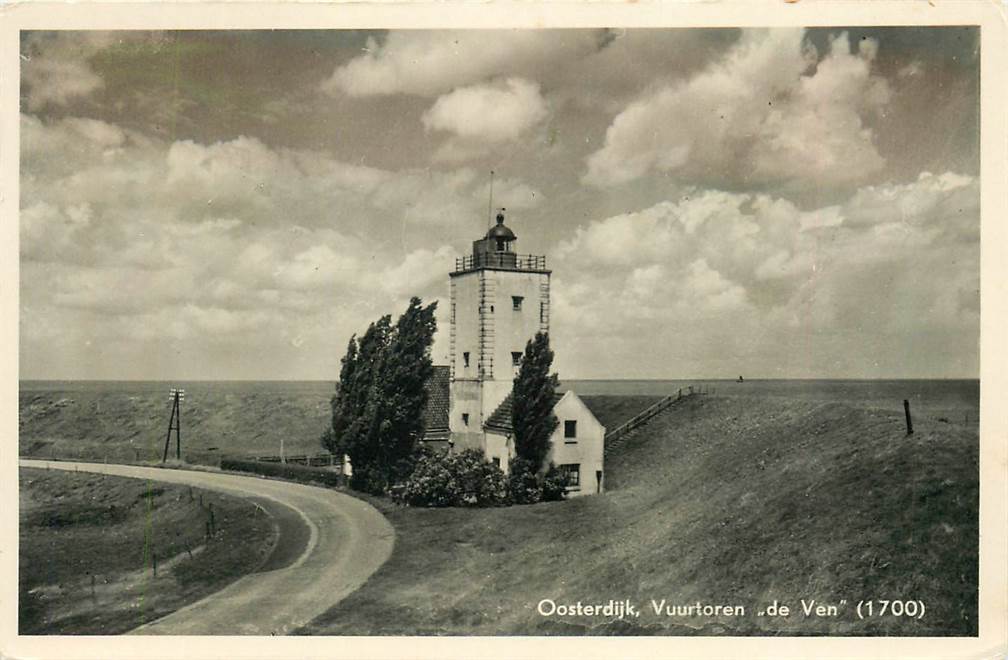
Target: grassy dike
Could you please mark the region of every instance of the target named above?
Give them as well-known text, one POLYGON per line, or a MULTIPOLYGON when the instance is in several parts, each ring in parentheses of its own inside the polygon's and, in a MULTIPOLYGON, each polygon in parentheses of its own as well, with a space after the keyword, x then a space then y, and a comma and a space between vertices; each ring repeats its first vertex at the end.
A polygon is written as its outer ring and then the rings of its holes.
POLYGON ((491 510, 399 508, 382 499, 371 499, 397 528, 397 543, 391 559, 359 590, 300 632, 304 634, 346 635, 439 634, 537 634, 976 635, 978 519, 978 438, 976 426, 922 420, 908 438, 900 414, 854 406, 773 398, 699 397, 664 413, 632 435, 607 462, 608 494, 560 502, 491 510), (535 608, 545 597, 566 604, 628 599, 641 615, 620 620, 602 616, 542 617, 535 608), (922 620, 888 615, 859 621, 853 605, 867 599, 920 600, 927 606, 922 620), (743 605, 745 616, 671 617, 652 613, 650 599, 676 604, 743 605), (800 599, 837 607, 837 616, 804 616, 800 599), (788 616, 757 616, 775 600, 791 609, 788 616))
POLYGON ((209 491, 142 480, 93 474, 21 468, 20 472, 19 627, 20 634, 119 634, 163 616, 220 589, 241 576, 256 569, 268 558, 277 540, 275 521, 251 503, 209 491), (211 539, 205 538, 212 505, 215 530, 211 539))

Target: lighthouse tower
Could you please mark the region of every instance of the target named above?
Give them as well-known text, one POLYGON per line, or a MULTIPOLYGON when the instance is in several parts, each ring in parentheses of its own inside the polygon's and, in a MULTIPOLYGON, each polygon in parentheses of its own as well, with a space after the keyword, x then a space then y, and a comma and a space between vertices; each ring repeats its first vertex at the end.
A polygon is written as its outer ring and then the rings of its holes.
POLYGON ((495 443, 484 431, 484 423, 510 393, 527 342, 539 331, 549 332, 550 274, 544 256, 516 254, 513 248, 517 235, 504 224, 504 208, 496 215, 496 224, 481 239, 474 241, 471 255, 457 258, 454 271, 450 273, 450 370, 449 427, 455 448, 481 448, 490 459, 499 459, 506 466, 507 448, 487 446, 495 443))

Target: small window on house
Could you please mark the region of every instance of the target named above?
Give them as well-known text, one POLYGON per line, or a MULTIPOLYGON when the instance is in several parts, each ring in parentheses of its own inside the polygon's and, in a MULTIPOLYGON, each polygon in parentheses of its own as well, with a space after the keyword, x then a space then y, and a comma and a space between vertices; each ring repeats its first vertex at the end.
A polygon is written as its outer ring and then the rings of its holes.
POLYGON ((463 352, 463 359, 464 367, 468 368, 470 363, 470 353, 468 352, 463 352))
POLYGON ((495 467, 499 469, 501 464, 501 460, 500 457, 494 456, 493 458, 492 456, 492 461, 495 467))
POLYGON ((566 476, 569 490, 575 491, 580 490, 580 464, 563 464, 558 466, 559 471, 566 476))
POLYGON ((465 426, 469 426, 469 413, 462 413, 461 418, 462 416, 462 421, 465 426))
POLYGON ((564 437, 567 439, 575 439, 577 436, 577 420, 564 420, 564 437))
POLYGON ((520 311, 522 308, 523 296, 512 296, 513 308, 516 311, 520 311))
POLYGON ((512 352, 511 354, 513 366, 520 366, 522 358, 522 352, 512 352))

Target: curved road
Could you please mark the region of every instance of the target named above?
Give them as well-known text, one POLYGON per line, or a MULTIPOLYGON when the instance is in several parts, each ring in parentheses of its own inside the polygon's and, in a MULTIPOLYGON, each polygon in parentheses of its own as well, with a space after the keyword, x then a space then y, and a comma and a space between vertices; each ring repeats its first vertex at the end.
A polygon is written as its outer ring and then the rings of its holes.
POLYGON ((333 606, 357 588, 389 558, 394 542, 394 531, 389 522, 374 508, 361 500, 328 489, 243 475, 123 465, 21 459, 21 467, 75 470, 189 485, 247 498, 264 498, 297 511, 311 531, 304 552, 285 568, 246 575, 223 589, 162 618, 135 629, 131 634, 214 635, 283 635, 301 627, 333 606))

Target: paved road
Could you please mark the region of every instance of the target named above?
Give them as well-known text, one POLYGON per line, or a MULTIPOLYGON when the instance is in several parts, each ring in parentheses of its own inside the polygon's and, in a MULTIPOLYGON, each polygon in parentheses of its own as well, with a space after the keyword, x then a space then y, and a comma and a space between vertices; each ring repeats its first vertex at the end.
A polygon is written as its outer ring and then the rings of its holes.
POLYGON ((135 630, 131 634, 216 635, 280 635, 290 633, 330 608, 356 589, 388 559, 394 543, 394 529, 377 510, 361 500, 328 489, 241 475, 135 466, 21 459, 20 466, 84 471, 196 486, 242 497, 265 498, 294 509, 302 516, 311 533, 303 553, 285 568, 246 575, 222 590, 135 630))

